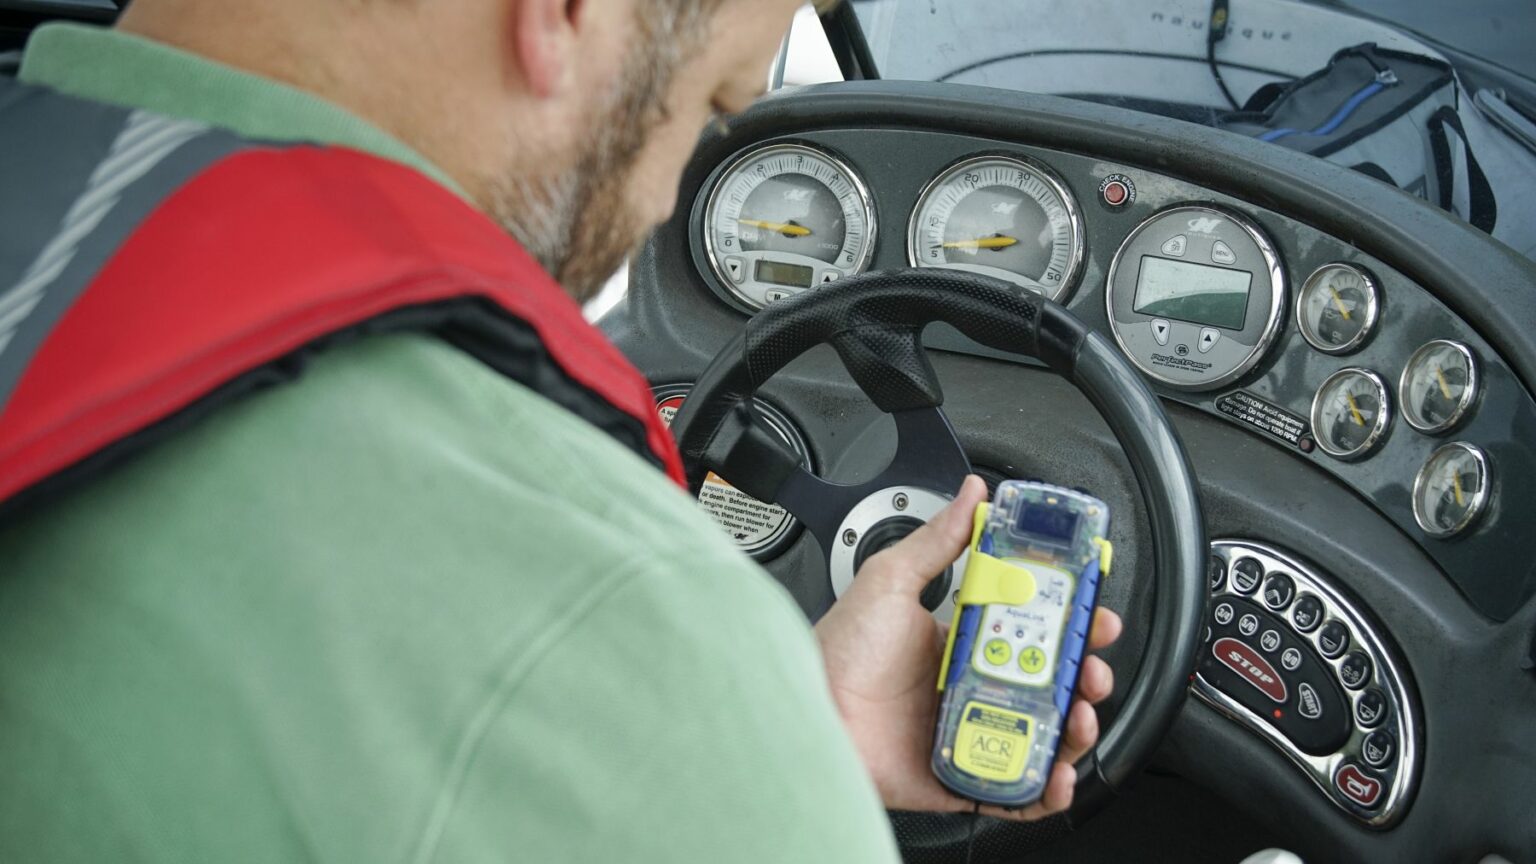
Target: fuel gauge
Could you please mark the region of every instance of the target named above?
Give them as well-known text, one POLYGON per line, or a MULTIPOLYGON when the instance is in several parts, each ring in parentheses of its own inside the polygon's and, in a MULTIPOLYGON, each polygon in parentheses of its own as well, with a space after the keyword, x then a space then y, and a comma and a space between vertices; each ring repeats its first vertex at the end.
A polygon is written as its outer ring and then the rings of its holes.
POLYGON ((1367 369, 1353 367, 1340 370, 1324 381, 1314 399, 1311 410, 1311 421, 1318 445, 1327 453, 1339 459, 1356 459, 1365 456, 1379 444, 1388 427, 1390 414, 1386 385, 1379 376, 1367 369))
POLYGON ((1470 349, 1462 343, 1446 340, 1435 340, 1421 346, 1410 358, 1401 376, 1399 396, 1403 413, 1408 422, 1419 431, 1433 434, 1449 430, 1463 419, 1478 393, 1477 362, 1470 349))
POLYGON ((1297 310, 1299 328, 1309 343, 1319 350, 1331 354, 1346 354, 1358 348, 1370 334, 1379 315, 1380 293, 1375 279, 1365 270, 1350 264, 1332 262, 1315 270, 1304 284, 1299 295, 1297 310))
POLYGON ((1419 526, 1431 536, 1443 538, 1452 536, 1466 530, 1487 506, 1491 481, 1487 458, 1479 448, 1463 442, 1452 442, 1433 452, 1416 478, 1413 491, 1413 511, 1419 526))

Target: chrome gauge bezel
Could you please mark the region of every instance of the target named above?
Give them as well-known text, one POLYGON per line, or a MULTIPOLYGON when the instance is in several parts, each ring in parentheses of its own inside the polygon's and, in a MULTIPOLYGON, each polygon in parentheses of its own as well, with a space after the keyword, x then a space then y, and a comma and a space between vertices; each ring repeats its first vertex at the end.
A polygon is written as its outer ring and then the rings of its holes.
POLYGON ((1461 534, 1474 524, 1483 514, 1491 497, 1493 482, 1492 470, 1487 456, 1482 449, 1467 442, 1457 441, 1448 443, 1435 449, 1425 461, 1415 478, 1412 491, 1412 508, 1416 523, 1429 536, 1439 539, 1447 539, 1461 534), (1431 526, 1429 519, 1423 508, 1422 497, 1430 469, 1441 456, 1451 450, 1460 450, 1472 456, 1478 467, 1482 482, 1463 518, 1455 525, 1448 529, 1440 529, 1431 526))
POLYGON ((1372 335, 1380 314, 1381 296, 1380 284, 1370 272, 1359 266, 1344 262, 1334 262, 1318 267, 1305 281, 1296 297, 1296 320, 1299 332, 1314 349, 1330 355, 1342 355, 1351 353, 1359 348, 1372 335), (1313 330, 1306 314, 1308 296, 1327 274, 1340 270, 1351 272, 1361 279, 1367 290, 1366 319, 1361 329, 1352 339, 1338 346, 1329 346, 1313 330))
POLYGON ((1414 429, 1425 434, 1442 434, 1455 428, 1468 416, 1469 410, 1479 394, 1481 384, 1476 356, 1466 344, 1454 340, 1438 339, 1427 342, 1414 351, 1405 365, 1398 382, 1398 398, 1405 421, 1414 429), (1416 363, 1431 351, 1442 346, 1451 347, 1464 358, 1467 370, 1467 381, 1466 386, 1451 416, 1445 421, 1437 424, 1427 423, 1421 425, 1409 408, 1408 391, 1409 382, 1416 363))
POLYGON ((1328 376, 1316 390, 1309 413, 1309 417, 1315 442, 1327 454, 1341 460, 1351 461, 1363 458, 1371 453, 1380 445, 1390 424, 1392 412, 1391 393, 1382 377, 1365 367, 1345 367, 1328 376), (1320 413, 1323 406, 1322 397, 1337 380, 1351 375, 1358 375, 1367 379, 1379 392, 1380 409, 1366 438, 1359 447, 1349 450, 1335 450, 1329 442, 1327 436, 1321 433, 1320 413))
MULTIPOLYGON (((924 263, 919 254, 920 217, 929 204, 931 197, 944 181, 974 165, 999 162, 1008 163, 1039 178, 1060 201, 1067 215, 1072 234, 1068 258, 1060 285, 1053 294, 1040 293, 1048 299, 1065 304, 1075 290, 1086 260, 1085 228, 1080 207, 1067 185, 1053 170, 1039 162, 1019 154, 994 152, 970 155, 943 167, 924 185, 908 218, 907 233, 907 257, 910 267, 946 269, 947 264, 924 263)), ((1032 290, 1008 279, 1013 284, 1032 290)))
POLYGON ((764 302, 747 294, 728 274, 715 243, 713 225, 720 198, 730 181, 743 166, 778 151, 810 155, 828 163, 848 181, 856 193, 866 228, 866 240, 858 258, 852 265, 845 266, 833 264, 828 266, 852 276, 865 271, 873 258, 878 232, 877 218, 871 193, 861 175, 842 157, 824 148, 796 142, 775 141, 752 147, 733 157, 714 177, 706 199, 699 227, 706 259, 717 282, 733 299, 754 311, 763 308, 764 302))

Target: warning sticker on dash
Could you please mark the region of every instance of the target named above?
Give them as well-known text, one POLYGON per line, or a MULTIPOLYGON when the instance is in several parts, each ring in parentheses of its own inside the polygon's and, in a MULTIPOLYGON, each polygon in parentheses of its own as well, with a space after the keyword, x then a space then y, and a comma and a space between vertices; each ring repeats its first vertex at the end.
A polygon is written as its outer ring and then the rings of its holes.
POLYGON ((1310 452, 1313 445, 1307 420, 1282 408, 1244 391, 1236 391, 1224 395, 1216 401, 1216 407, 1222 413, 1244 424, 1281 440, 1306 452, 1310 452))

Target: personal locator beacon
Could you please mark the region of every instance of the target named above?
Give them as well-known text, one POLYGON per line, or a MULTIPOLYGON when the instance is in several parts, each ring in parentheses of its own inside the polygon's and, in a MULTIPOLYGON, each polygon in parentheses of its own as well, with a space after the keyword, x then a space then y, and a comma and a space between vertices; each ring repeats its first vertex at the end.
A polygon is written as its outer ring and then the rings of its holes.
POLYGON ((1004 481, 991 504, 977 507, 969 555, 937 685, 942 694, 931 767, 942 783, 957 794, 982 803, 1019 808, 1040 799, 1057 754, 1060 736, 1076 685, 1102 575, 1108 572, 1113 551, 1107 539, 1109 512, 1103 501, 1083 493, 1038 482, 1004 481))

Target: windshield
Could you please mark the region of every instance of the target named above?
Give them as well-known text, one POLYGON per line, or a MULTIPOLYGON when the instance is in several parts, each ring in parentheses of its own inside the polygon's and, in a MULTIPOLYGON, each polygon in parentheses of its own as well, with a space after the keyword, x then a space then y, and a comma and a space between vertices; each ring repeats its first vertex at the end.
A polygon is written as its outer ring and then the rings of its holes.
POLYGON ((878 77, 978 85, 1065 96, 1128 108, 1221 128, 1345 165, 1424 198, 1502 240, 1529 258, 1536 256, 1536 190, 1535 53, 1528 48, 1536 29, 1536 4, 1529 0, 1365 0, 1301 2, 1289 0, 852 0, 851 7, 878 77))

